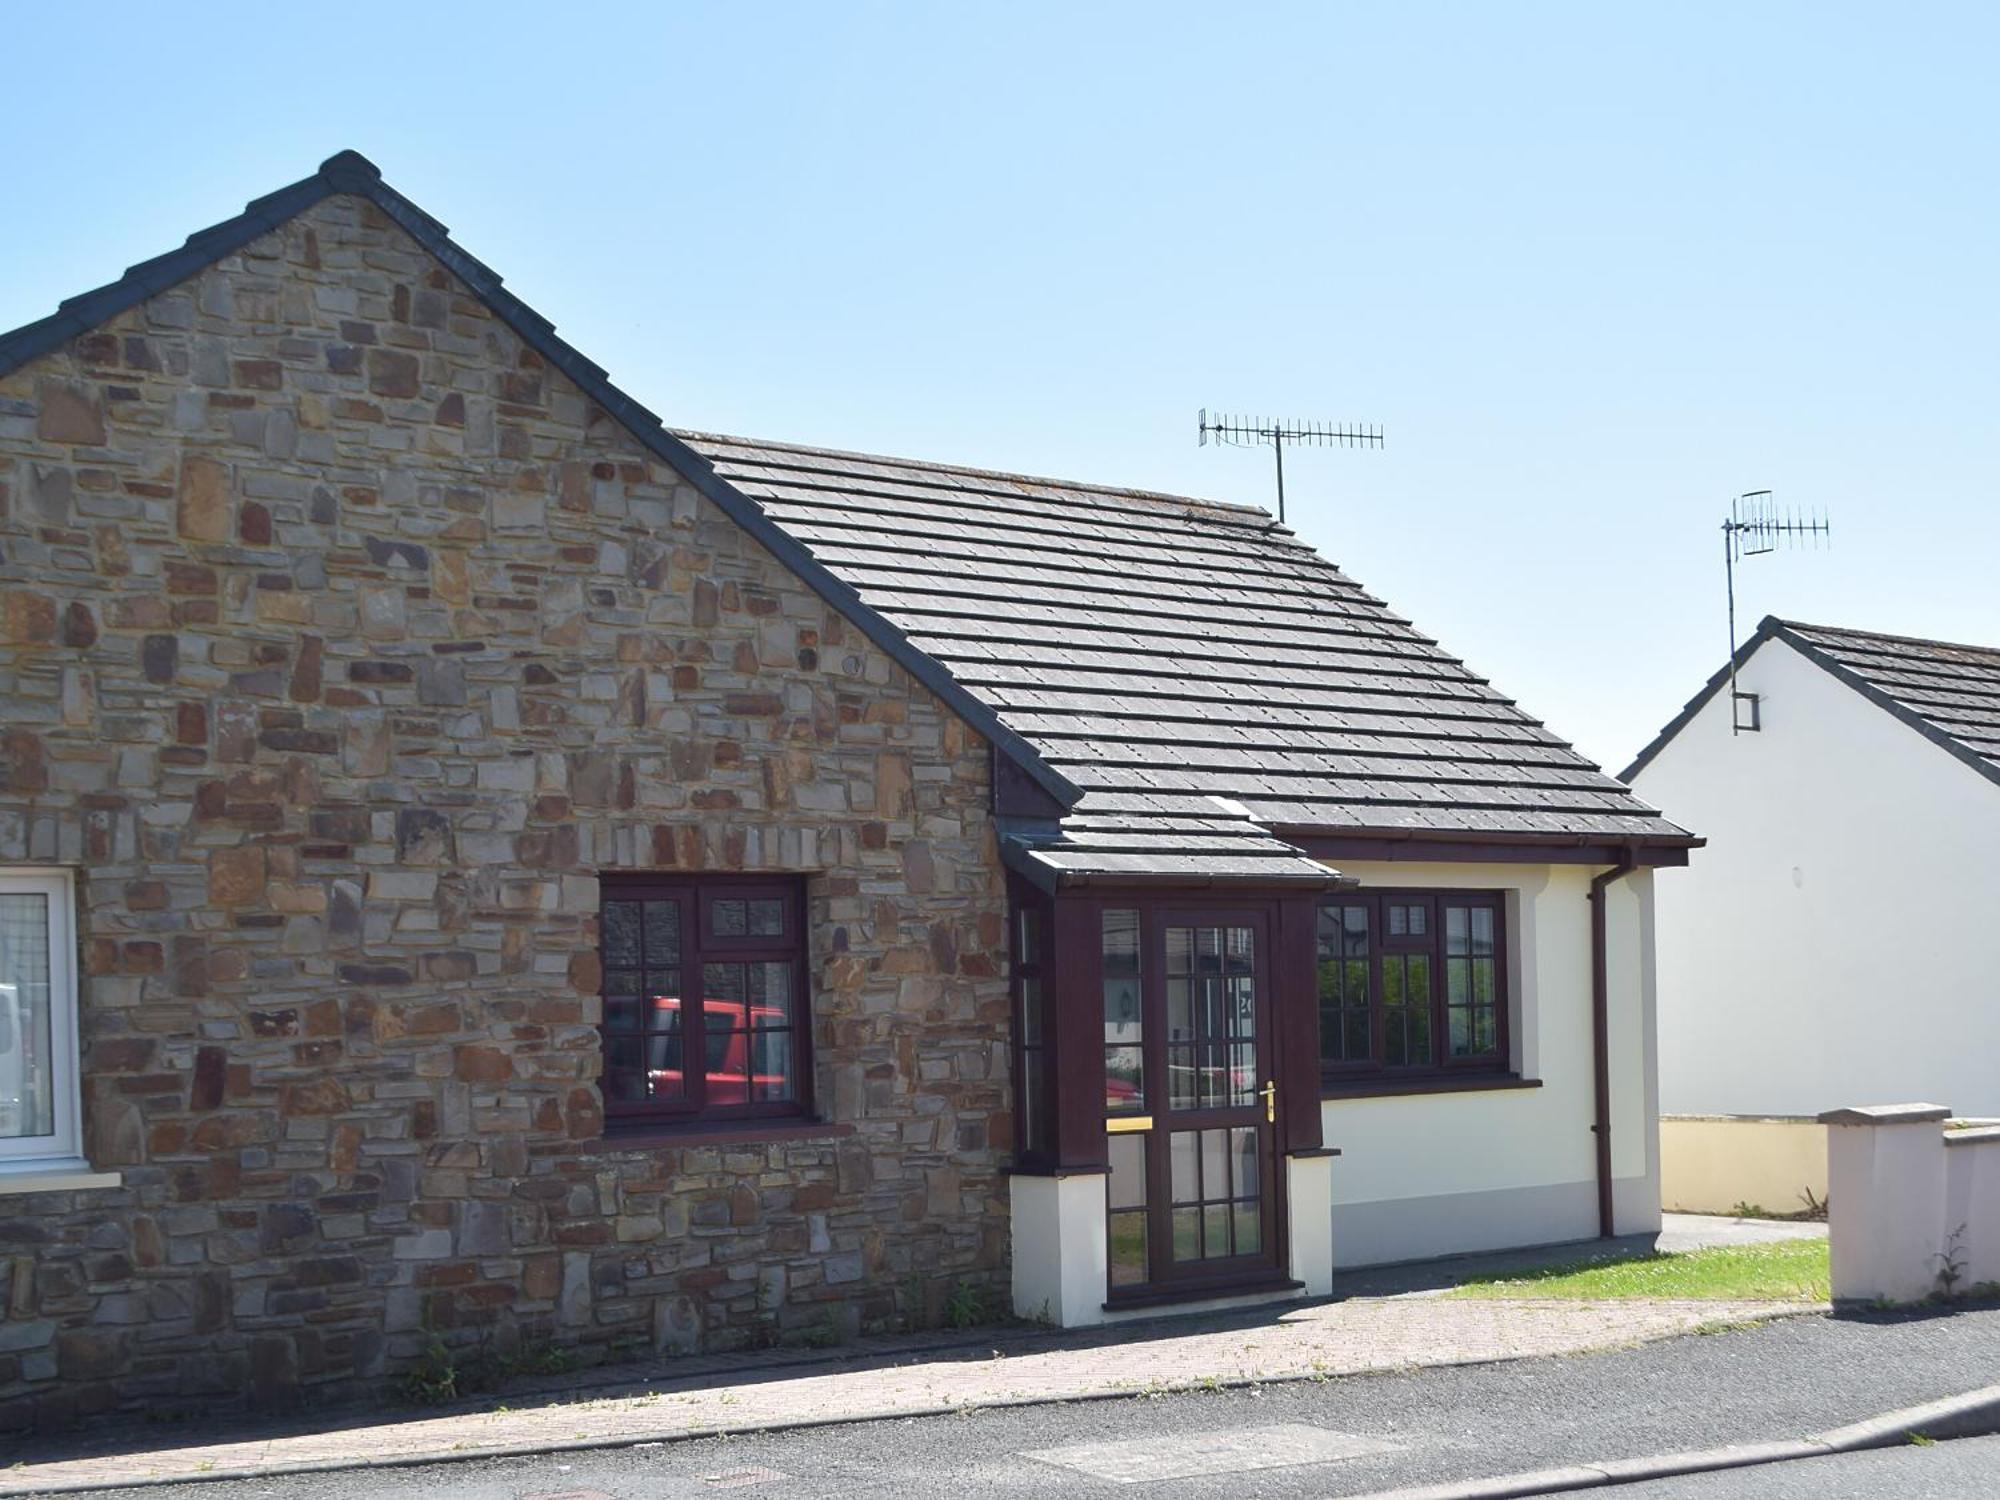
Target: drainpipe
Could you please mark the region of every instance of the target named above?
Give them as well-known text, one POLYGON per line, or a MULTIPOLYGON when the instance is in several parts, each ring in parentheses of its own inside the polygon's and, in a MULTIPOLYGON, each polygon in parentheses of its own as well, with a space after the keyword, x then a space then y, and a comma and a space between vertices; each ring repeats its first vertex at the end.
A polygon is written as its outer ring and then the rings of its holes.
POLYGON ((1614 1220, 1612 1163, 1606 894, 1608 887, 1637 869, 1637 848, 1628 844, 1618 864, 1592 877, 1588 899, 1591 905, 1592 1014, 1594 1054, 1594 1125, 1600 1237, 1609 1238, 1614 1235, 1614 1220))

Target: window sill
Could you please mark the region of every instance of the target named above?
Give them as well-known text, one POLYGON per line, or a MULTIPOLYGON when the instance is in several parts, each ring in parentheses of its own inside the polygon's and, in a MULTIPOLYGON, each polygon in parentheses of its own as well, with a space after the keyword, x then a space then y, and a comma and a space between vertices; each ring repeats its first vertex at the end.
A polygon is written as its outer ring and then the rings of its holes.
POLYGON ((610 1131, 594 1140, 579 1143, 575 1149, 590 1154, 614 1153, 619 1151, 819 1140, 845 1137, 854 1134, 853 1125, 804 1119, 727 1122, 706 1121, 679 1125, 638 1127, 610 1131))
POLYGON ((1514 1075, 1483 1074, 1462 1076, 1434 1075, 1413 1079, 1359 1078, 1350 1083, 1322 1084, 1320 1094, 1322 1101, 1491 1091, 1531 1090, 1543 1087, 1540 1079, 1524 1079, 1514 1075))
POLYGON ((35 1162, 0 1165, 0 1197, 22 1194, 116 1188, 122 1186, 122 1174, 116 1171, 104 1172, 96 1171, 86 1162, 78 1161, 35 1162))

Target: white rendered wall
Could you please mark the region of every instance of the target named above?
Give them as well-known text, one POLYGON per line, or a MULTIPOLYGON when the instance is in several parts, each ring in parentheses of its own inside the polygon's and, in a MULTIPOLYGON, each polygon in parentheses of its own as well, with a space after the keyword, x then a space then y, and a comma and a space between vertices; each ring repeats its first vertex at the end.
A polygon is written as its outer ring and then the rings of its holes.
MULTIPOLYGON (((1371 862, 1340 865, 1365 886, 1507 890, 1511 1040, 1516 1070, 1541 1088, 1324 1101, 1325 1144, 1342 1150, 1332 1172, 1334 1262, 1341 1268, 1469 1251, 1590 1238, 1598 1234, 1591 1009, 1590 880, 1602 867, 1371 862)), ((1652 872, 1640 871, 1611 886, 1607 911, 1615 1228, 1621 1234, 1653 1232, 1659 1228, 1657 1096, 1652 1067, 1652 872)), ((1671 869, 1660 878, 1670 883, 1688 872, 1671 869)))
POLYGON ((1783 644, 1768 640, 1739 671, 1741 689, 1761 694, 1762 731, 1731 737, 1726 692, 1713 699, 1633 780, 1636 790, 1676 822, 1709 839, 1685 873, 1663 879, 1658 899, 1661 1103, 1669 1114, 1809 1115, 1873 1099, 1929 1099, 1963 1114, 2000 1114, 2000 965, 1991 936, 2000 922, 2000 787, 1783 644))

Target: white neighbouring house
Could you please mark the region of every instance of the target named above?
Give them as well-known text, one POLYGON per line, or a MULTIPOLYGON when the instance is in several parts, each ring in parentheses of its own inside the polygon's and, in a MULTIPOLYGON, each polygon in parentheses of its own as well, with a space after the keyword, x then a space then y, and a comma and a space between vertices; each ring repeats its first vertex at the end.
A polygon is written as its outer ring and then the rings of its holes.
POLYGON ((1964 1116, 2000 1114, 2000 650, 1767 619, 1738 654, 1734 705, 1726 665, 1621 775, 1643 797, 1709 837, 1698 879, 1662 883, 1657 893, 1662 1185, 1666 1207, 1722 1212, 1744 1202, 1784 1213, 1827 1191, 1823 1111, 1893 1100, 1930 1100, 1964 1116))

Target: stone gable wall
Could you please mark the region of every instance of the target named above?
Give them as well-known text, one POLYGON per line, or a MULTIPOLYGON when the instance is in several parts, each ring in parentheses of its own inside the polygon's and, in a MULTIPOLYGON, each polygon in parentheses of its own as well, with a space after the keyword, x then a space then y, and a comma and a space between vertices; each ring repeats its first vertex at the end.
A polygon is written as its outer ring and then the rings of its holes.
POLYGON ((0 1196, 0 1430, 121 1406, 303 1395, 392 1381, 431 1344, 559 1342, 594 1358, 894 1326, 969 1281, 995 1303, 1005 1288, 1005 896, 990 826, 986 744, 513 335, 369 204, 335 197, 197 277, 0 382, 0 862, 78 868, 86 1139, 94 1166, 123 1172, 119 1189, 0 1196), (601 870, 807 871, 818 1105, 836 1131, 800 1141, 602 1150, 595 915, 601 870))

